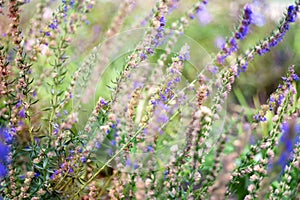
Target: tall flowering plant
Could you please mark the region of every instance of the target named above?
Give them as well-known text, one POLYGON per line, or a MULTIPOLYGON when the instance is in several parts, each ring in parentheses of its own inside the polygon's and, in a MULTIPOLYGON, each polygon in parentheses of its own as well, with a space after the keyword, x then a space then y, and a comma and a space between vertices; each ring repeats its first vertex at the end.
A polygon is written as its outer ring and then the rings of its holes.
POLYGON ((72 0, 34 2, 17 0, 0 1, 0 199, 232 199, 295 199, 300 194, 299 187, 300 154, 299 141, 300 134, 297 59, 299 44, 290 42, 293 35, 298 40, 297 18, 300 8, 300 0, 281 9, 282 15, 271 14, 274 4, 254 0, 244 4, 237 2, 210 2, 206 0, 156 0, 144 2, 137 0, 114 1, 72 0), (273 23, 278 23, 277 28, 269 28, 273 23), (264 87, 263 82, 267 82, 272 86, 264 87), (220 23, 227 33, 220 31, 220 23))

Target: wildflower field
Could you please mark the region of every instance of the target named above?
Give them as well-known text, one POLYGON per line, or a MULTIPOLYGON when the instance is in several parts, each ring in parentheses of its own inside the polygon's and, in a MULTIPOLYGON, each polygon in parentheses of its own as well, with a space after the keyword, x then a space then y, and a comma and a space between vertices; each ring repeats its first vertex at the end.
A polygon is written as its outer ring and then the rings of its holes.
POLYGON ((131 199, 220 200, 261 199, 300 200, 300 98, 299 92, 300 54, 300 0, 134 0, 0 0, 0 199, 9 200, 29 199, 34 200, 81 200, 131 199))

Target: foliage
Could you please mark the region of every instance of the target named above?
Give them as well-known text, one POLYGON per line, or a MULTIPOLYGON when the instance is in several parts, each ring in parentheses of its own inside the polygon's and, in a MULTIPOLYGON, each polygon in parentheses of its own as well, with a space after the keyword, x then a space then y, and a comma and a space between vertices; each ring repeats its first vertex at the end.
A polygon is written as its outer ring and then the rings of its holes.
POLYGON ((280 11, 283 15, 272 15, 274 3, 254 0, 250 2, 193 0, 161 0, 142 2, 137 0, 113 1, 72 0, 31 2, 17 0, 1 1, 0 73, 0 198, 8 199, 219 199, 295 199, 299 196, 300 144, 299 105, 297 65, 299 61, 298 27, 297 16, 300 9, 300 0, 280 11))

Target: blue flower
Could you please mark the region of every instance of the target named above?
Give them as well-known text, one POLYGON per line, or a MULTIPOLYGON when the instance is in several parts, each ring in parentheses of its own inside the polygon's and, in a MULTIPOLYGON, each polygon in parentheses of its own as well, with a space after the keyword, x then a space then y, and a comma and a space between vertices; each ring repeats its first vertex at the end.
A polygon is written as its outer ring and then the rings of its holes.
POLYGON ((135 170, 140 166, 136 163, 135 162, 133 166, 134 170, 135 170))
POLYGON ((140 54, 140 58, 143 62, 143 60, 147 59, 147 58, 146 54, 142 53, 140 54))
POLYGON ((82 163, 86 163, 87 160, 86 157, 82 156, 81 159, 82 163))
POLYGON ((3 141, 5 144, 12 144, 13 140, 13 136, 10 134, 8 129, 0 127, 0 137, 3 141))
POLYGON ((162 16, 159 21, 160 21, 160 26, 165 26, 166 22, 165 18, 166 17, 162 16))
POLYGON ((5 145, 1 142, 0 143, 0 162, 4 163, 8 163, 8 155, 10 151, 9 147, 5 145))
POLYGON ((126 162, 126 166, 129 167, 131 166, 131 162, 130 159, 127 159, 126 162))
POLYGON ((19 111, 19 115, 21 118, 25 118, 26 116, 25 109, 24 108, 19 111))
POLYGON ((147 148, 147 152, 153 152, 154 150, 152 146, 153 145, 149 145, 147 148))
POLYGON ((13 142, 13 136, 10 134, 8 129, 1 127, 0 128, 0 179, 4 178, 7 174, 7 164, 10 163, 9 155, 10 151, 10 146, 7 146, 13 142))
POLYGON ((287 19, 288 22, 295 22, 296 15, 295 12, 295 7, 292 5, 291 4, 288 8, 288 12, 287 19))
POLYGON ((116 140, 111 140, 110 142, 112 146, 116 146, 116 140))
POLYGON ((299 78, 297 74, 292 74, 292 77, 294 81, 299 81, 299 78))
POLYGON ((284 170, 286 165, 287 165, 290 160, 292 156, 294 146, 298 141, 299 140, 300 126, 293 121, 289 123, 283 123, 281 128, 282 132, 282 134, 280 138, 281 151, 280 155, 278 159, 275 163, 276 165, 281 167, 281 170, 284 170))
POLYGON ((6 166, 4 165, 0 162, 0 179, 4 178, 7 174, 8 173, 7 170, 6 166))

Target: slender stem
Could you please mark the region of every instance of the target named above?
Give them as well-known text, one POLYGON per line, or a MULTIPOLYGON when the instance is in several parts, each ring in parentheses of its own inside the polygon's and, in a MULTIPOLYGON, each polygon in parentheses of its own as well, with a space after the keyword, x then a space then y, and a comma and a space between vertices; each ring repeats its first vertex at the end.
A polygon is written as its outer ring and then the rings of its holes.
POLYGON ((96 172, 95 173, 79 190, 71 197, 71 199, 75 199, 75 198, 88 184, 98 176, 100 172, 114 160, 127 146, 131 143, 144 128, 146 126, 142 126, 132 137, 129 141, 122 146, 120 150, 116 153, 96 172))

